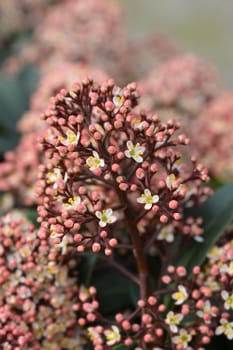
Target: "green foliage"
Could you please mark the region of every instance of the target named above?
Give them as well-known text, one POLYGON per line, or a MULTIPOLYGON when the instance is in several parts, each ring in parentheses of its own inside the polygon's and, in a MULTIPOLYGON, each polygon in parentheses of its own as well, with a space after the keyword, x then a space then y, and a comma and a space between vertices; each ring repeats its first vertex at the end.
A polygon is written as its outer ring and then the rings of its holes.
MULTIPOLYGON (((80 254, 79 272, 79 281, 86 286, 92 285, 96 287, 98 300, 100 303, 100 312, 111 318, 113 314, 119 312, 122 308, 127 307, 135 306, 139 297, 139 288, 135 283, 114 268, 105 263, 105 257, 94 253, 86 252, 80 254)), ((124 264, 124 260, 120 263, 124 264)))
POLYGON ((80 258, 81 258, 79 266, 79 277, 82 282, 85 286, 89 286, 90 285, 94 270, 97 263, 98 257, 98 255, 97 254, 89 253, 84 253, 80 254, 80 258))
POLYGON ((177 261, 176 260, 176 265, 185 265, 189 272, 194 265, 198 265, 202 264, 206 257, 208 252, 222 235, 227 227, 233 220, 233 184, 229 184, 222 187, 216 191, 212 197, 211 197, 196 210, 193 212, 187 214, 197 217, 202 217, 204 222, 204 242, 202 243, 197 242, 193 241, 186 245, 181 252, 177 261))
POLYGON ((135 344, 132 345, 127 347, 127 346, 121 344, 116 346, 115 347, 114 345, 113 350, 130 350, 135 348, 135 344))
POLYGON ((28 208, 24 210, 24 212, 28 220, 32 222, 35 226, 37 228, 39 228, 40 225, 39 224, 37 221, 38 215, 37 210, 34 208, 28 208))
POLYGON ((38 79, 38 75, 34 67, 30 66, 26 66, 17 76, 11 77, 7 76, 0 72, 0 156, 7 150, 12 149, 17 143, 19 136, 16 130, 16 124, 19 119, 22 115, 29 107, 29 99, 32 93, 36 86, 38 79))
POLYGON ((121 311, 122 308, 127 307, 132 304, 131 296, 130 291, 130 285, 131 283, 128 278, 122 275, 114 269, 107 269, 109 270, 99 272, 101 273, 96 273, 94 278, 92 282, 95 287, 96 287, 97 291, 97 296, 100 303, 100 312, 105 315, 110 315, 121 311))

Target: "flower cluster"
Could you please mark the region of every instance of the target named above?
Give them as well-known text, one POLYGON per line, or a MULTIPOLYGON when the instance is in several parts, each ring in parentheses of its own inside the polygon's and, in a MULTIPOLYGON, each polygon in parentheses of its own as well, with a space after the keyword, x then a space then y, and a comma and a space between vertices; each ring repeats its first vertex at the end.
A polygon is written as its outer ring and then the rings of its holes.
POLYGON ((6 43, 11 40, 11 38, 18 34, 18 32, 26 30, 31 28, 43 18, 46 14, 48 10, 49 6, 57 0, 34 0, 33 2, 26 0, 21 0, 20 2, 16 0, 9 0, 6 2, 0 2, 0 47, 6 43))
POLYGON ((82 349, 82 339, 79 328, 77 327, 76 314, 73 306, 78 300, 77 278, 73 268, 74 263, 70 258, 68 263, 64 263, 59 257, 60 246, 54 247, 49 246, 49 242, 40 240, 34 227, 21 215, 12 213, 5 216, 0 219, 0 297, 1 322, 0 343, 2 349, 36 349, 51 350, 57 348, 64 350, 73 349, 82 349))
POLYGON ((140 79, 152 69, 160 63, 166 61, 174 56, 178 51, 177 47, 173 41, 164 34, 156 33, 135 42, 127 37, 123 9, 116 1, 102 0, 89 0, 85 2, 78 0, 66 0, 55 3, 41 21, 35 25, 35 32, 32 38, 32 42, 24 46, 17 55, 11 57, 6 61, 5 70, 12 74, 27 63, 36 63, 40 70, 44 73, 63 62, 72 62, 89 64, 99 67, 116 79, 119 84, 124 84, 136 79, 140 79))
MULTIPOLYGON (((176 267, 169 265, 166 273, 161 278, 163 284, 162 288, 157 290, 145 300, 138 300, 137 307, 134 311, 126 310, 122 313, 117 313, 111 324, 106 320, 98 324, 98 309, 85 306, 82 310, 86 312, 86 316, 81 318, 79 322, 89 324, 88 331, 89 338, 93 345, 95 350, 110 349, 114 345, 123 343, 127 346, 134 345, 137 350, 146 348, 186 350, 203 350, 213 336, 224 335, 228 340, 233 340, 233 321, 232 317, 233 303, 232 284, 233 268, 232 264, 233 252, 233 240, 223 246, 215 246, 210 252, 204 267, 194 266, 190 277, 183 266, 176 267), (90 322, 91 317, 96 322, 94 327, 90 322)), ((96 301, 89 301, 90 305, 95 305, 96 301)))
POLYGON ((46 107, 50 98, 61 90, 61 88, 70 86, 76 79, 90 75, 94 76, 97 81, 101 81, 107 79, 107 75, 101 71, 82 64, 63 63, 43 76, 35 93, 32 95, 30 103, 30 110, 24 114, 18 124, 18 128, 22 135, 20 142, 16 149, 5 153, 5 161, 0 164, 0 190, 11 192, 19 202, 27 206, 35 204, 37 202, 34 191, 39 165, 43 159, 43 155, 37 147, 37 140, 41 133, 46 128, 46 124, 40 119, 40 115, 46 107))
POLYGON ((148 78, 143 80, 141 83, 141 88, 144 92, 144 96, 142 102, 146 108, 150 109, 160 110, 168 113, 172 111, 178 118, 182 118, 182 125, 187 126, 187 130, 191 129, 190 122, 195 121, 196 117, 206 104, 219 94, 220 88, 220 81, 217 73, 213 67, 203 60, 191 54, 186 54, 184 55, 178 56, 161 65, 149 74, 148 78))
POLYGON ((42 158, 37 148, 36 143, 37 138, 39 134, 30 133, 30 134, 24 136, 15 150, 6 152, 5 155, 5 161, 0 164, 0 189, 3 191, 7 191, 13 194, 14 198, 15 198, 20 202, 27 206, 30 206, 36 203, 36 199, 34 194, 37 175, 38 171, 38 167, 42 158))
POLYGON ((161 123, 156 115, 140 113, 136 114, 132 108, 137 104, 138 94, 134 82, 121 90, 110 80, 99 85, 90 80, 83 80, 81 84, 75 84, 69 91, 63 90, 58 94, 43 117, 47 121, 49 129, 40 144, 46 159, 40 170, 37 192, 40 203, 38 210, 41 224, 40 236, 44 238, 51 236, 59 243, 70 233, 79 253, 90 247, 96 253, 103 247, 107 256, 121 239, 125 229, 136 232, 139 246, 141 238, 150 241, 150 245, 158 244, 162 236, 158 237, 161 230, 174 222, 180 222, 184 208, 191 205, 194 198, 199 198, 201 192, 200 183, 208 179, 206 169, 194 160, 191 173, 182 162, 180 153, 174 147, 188 143, 188 139, 183 135, 174 136, 178 126, 172 119, 165 123, 161 123))
POLYGON ((210 103, 202 112, 198 118, 197 122, 192 131, 195 150, 199 156, 205 163, 209 167, 211 174, 225 181, 232 180, 233 170, 232 160, 233 144, 229 126, 232 124, 233 118, 233 92, 225 92, 210 103))
MULTIPOLYGON (((128 46, 128 51, 126 52, 128 60, 126 57, 124 61, 125 68, 128 73, 128 81, 137 80, 141 79, 149 74, 151 70, 163 63, 171 59, 177 55, 179 51, 176 44, 167 35, 160 33, 153 33, 141 40, 137 40, 134 42, 129 41, 128 46)), ((124 82, 127 80, 123 80, 124 82)))
MULTIPOLYGON (((213 242, 202 228, 204 217, 192 216, 192 209, 204 201, 212 192, 205 184, 209 180, 207 168, 195 158, 208 152, 213 162, 212 174, 219 176, 224 167, 225 177, 232 172, 230 164, 232 144, 226 130, 231 117, 232 93, 219 96, 220 86, 217 72, 204 61, 192 55, 177 56, 178 50, 168 38, 158 35, 133 44, 124 34, 124 23, 120 5, 110 0, 50 0, 37 0, 33 1, 23 0, 16 9, 38 8, 32 42, 7 64, 8 69, 17 69, 24 62, 37 63, 41 79, 37 90, 31 97, 29 110, 17 124, 22 137, 17 148, 5 154, 5 160, 0 165, 0 190, 9 192, 15 200, 13 204, 4 197, 0 210, 5 213, 10 206, 36 206, 38 229, 18 209, 0 218, 0 348, 4 350, 109 350, 124 347, 137 350, 205 350, 213 337, 220 335, 228 340, 233 340, 233 254, 232 227, 227 231, 208 254, 202 265, 195 265, 191 255, 186 267, 181 253, 193 245, 204 249, 213 242), (182 127, 196 138, 196 155, 191 157, 188 150, 189 138, 182 132, 182 127), (139 91, 135 83, 126 84, 131 79, 142 79, 151 69, 153 59, 154 71, 138 84, 143 92, 141 106, 139 91), (182 126, 172 118, 162 119, 171 109, 177 117, 184 117, 182 126), (117 80, 117 84, 106 75, 110 72, 117 80), (93 64, 106 70, 107 74, 91 66, 93 64), (161 112, 162 120, 153 110, 161 112), (37 22, 42 12, 47 14, 37 22)), ((35 215, 33 207, 24 211, 35 215)), ((9 9, 15 1, 9 0, 9 9)))
POLYGON ((101 82, 109 77, 101 70, 97 69, 85 64, 68 62, 63 62, 59 64, 43 73, 36 90, 32 95, 30 99, 30 107, 29 111, 24 114, 17 125, 17 130, 23 134, 34 132, 45 128, 45 123, 41 120, 40 115, 47 107, 49 103, 50 98, 56 95, 61 89, 69 87, 71 84, 84 77, 90 76, 94 78, 96 81, 101 82))
POLYGON ((18 67, 30 62, 36 63, 42 71, 50 69, 65 61, 68 62, 84 63, 97 66, 120 75, 121 70, 124 65, 122 61, 127 49, 127 42, 124 35, 124 22, 121 7, 117 2, 110 0, 89 0, 85 1, 79 0, 68 0, 64 1, 60 1, 52 7, 36 27, 32 43, 24 48, 17 57, 13 57, 7 64, 9 70, 13 70, 18 67))

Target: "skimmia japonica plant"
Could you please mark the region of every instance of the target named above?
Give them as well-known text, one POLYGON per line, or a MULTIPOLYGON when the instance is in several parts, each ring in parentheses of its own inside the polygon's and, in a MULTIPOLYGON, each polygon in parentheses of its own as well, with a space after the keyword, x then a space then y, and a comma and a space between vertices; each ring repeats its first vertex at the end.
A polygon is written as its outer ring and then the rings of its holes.
MULTIPOLYGON (((203 201, 211 191, 201 185, 208 180, 207 169, 194 159, 189 163, 182 160, 182 147, 190 143, 187 137, 179 133, 179 125, 171 118, 167 123, 161 122, 156 114, 140 112, 137 106, 139 97, 136 84, 132 83, 121 89, 111 80, 98 84, 89 79, 85 79, 68 90, 62 90, 52 99, 49 107, 42 117, 49 127, 40 141, 40 147, 45 155, 45 162, 40 167, 37 189, 40 230, 38 234, 41 240, 48 240, 61 249, 60 253, 79 257, 91 252, 98 257, 94 275, 106 273, 106 265, 124 277, 124 282, 134 289, 134 300, 110 314, 98 303, 99 290, 90 285, 85 299, 78 307, 78 324, 88 332, 88 346, 96 350, 111 349, 119 344, 138 349, 203 349, 213 335, 224 333, 228 339, 232 339, 233 333, 230 312, 232 308, 232 289, 231 272, 232 244, 219 248, 218 263, 212 264, 214 257, 210 257, 205 267, 193 266, 189 275, 185 266, 174 263, 184 249, 189 249, 190 244, 203 245, 202 218, 186 215, 186 211, 203 201), (69 253, 63 248, 68 245, 69 253)), ((110 286, 105 285, 106 292, 110 286)))
POLYGON ((127 37, 122 10, 120 4, 109 0, 48 0, 24 1, 11 0, 0 7, 3 33, 0 37, 0 47, 13 40, 17 29, 35 26, 30 42, 24 44, 2 67, 13 75, 25 62, 35 64, 40 80, 35 92, 30 91, 29 110, 20 109, 19 100, 26 93, 22 73, 16 80, 20 93, 14 87, 5 102, 5 92, 14 86, 1 73, 0 90, 0 185, 0 350, 206 350, 233 349, 233 184, 228 184, 214 191, 208 186, 217 187, 232 177, 232 158, 231 125, 233 113, 232 92, 223 92, 218 74, 208 63, 193 55, 182 54, 169 38, 159 34, 133 42, 127 37), (22 115, 17 127, 22 139, 14 150, 5 152, 7 140, 17 113, 22 115), (7 18, 16 18, 19 13, 20 20, 7 23, 7 18), (139 92, 135 82, 119 88, 133 80, 138 80, 139 92), (200 163, 198 158, 207 163, 209 171, 200 163), (21 22, 25 15, 28 19, 23 26, 21 22))

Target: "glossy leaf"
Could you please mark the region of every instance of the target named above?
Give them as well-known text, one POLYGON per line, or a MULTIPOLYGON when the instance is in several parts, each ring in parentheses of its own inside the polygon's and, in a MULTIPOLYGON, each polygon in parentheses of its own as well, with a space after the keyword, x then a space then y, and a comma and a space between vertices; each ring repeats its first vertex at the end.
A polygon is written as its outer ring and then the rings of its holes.
POLYGON ((89 286, 91 281, 94 270, 97 263, 98 257, 98 255, 93 253, 84 253, 80 254, 80 256, 81 259, 80 262, 78 269, 79 269, 79 278, 82 284, 86 285, 84 286, 89 286))
POLYGON ((197 217, 202 217, 204 221, 204 242, 201 243, 193 241, 186 245, 176 261, 176 265, 184 265, 190 271, 194 265, 198 265, 202 264, 206 257, 208 252, 222 235, 227 227, 233 220, 233 184, 229 184, 222 187, 216 191, 212 197, 211 197, 195 211, 188 214, 197 217))
POLYGON ((40 226, 38 222, 37 223, 38 214, 37 210, 34 208, 28 208, 24 210, 24 212, 29 221, 31 221, 35 226, 36 227, 38 228, 40 226))
POLYGON ((95 274, 92 284, 96 287, 97 291, 97 298, 100 304, 100 311, 102 314, 109 315, 118 312, 123 308, 132 305, 131 299, 130 288, 131 283, 128 278, 125 277, 115 270, 113 269, 107 269, 109 270, 99 272, 98 274, 95 274))
POLYGON ((38 79, 38 75, 36 71, 33 67, 29 66, 23 69, 17 76, 11 77, 7 76, 0 72, 0 154, 2 154, 6 151, 12 149, 18 143, 19 135, 16 131, 16 126, 17 122, 23 114, 29 107, 29 100, 32 93, 36 86, 38 79))
POLYGON ((113 350, 129 350, 134 349, 136 344, 134 344, 130 346, 128 346, 128 347, 122 344, 120 344, 118 345, 114 347, 113 346, 113 350))

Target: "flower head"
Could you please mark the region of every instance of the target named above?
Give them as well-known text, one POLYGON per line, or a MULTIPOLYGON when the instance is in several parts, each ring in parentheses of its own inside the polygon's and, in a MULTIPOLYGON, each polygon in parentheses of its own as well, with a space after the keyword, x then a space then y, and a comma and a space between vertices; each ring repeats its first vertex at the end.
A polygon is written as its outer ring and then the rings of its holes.
POLYGON ((145 150, 145 147, 141 146, 138 142, 135 146, 132 142, 133 141, 127 141, 127 146, 128 150, 125 151, 125 154, 127 158, 133 158, 137 163, 141 163, 143 162, 143 158, 142 156, 145 150))
POLYGON ((173 242, 174 240, 174 227, 171 225, 167 225, 163 227, 159 234, 157 238, 159 240, 166 240, 168 242, 173 242))
POLYGON ((172 311, 171 311, 167 314, 165 322, 168 324, 172 332, 176 333, 177 331, 178 333, 178 328, 177 326, 179 325, 183 318, 183 315, 181 314, 176 314, 172 311))
POLYGON ((145 204, 144 208, 147 210, 151 209, 153 205, 159 201, 159 196, 157 195, 152 195, 150 190, 149 189, 145 189, 143 194, 139 195, 141 196, 137 198, 137 202, 143 204, 145 204))
POLYGON ((221 293, 221 295, 224 301, 225 301, 224 306, 226 310, 232 309, 233 311, 233 293, 229 294, 230 293, 225 290, 224 289, 221 293))
MULTIPOLYGON (((53 345, 53 349, 59 346, 60 342, 66 340, 66 343, 72 344, 72 340, 76 340, 75 345, 80 344, 80 338, 73 335, 79 334, 79 330, 75 325, 77 321, 75 313, 72 309, 72 305, 78 301, 77 294, 77 285, 76 274, 72 266, 72 262, 63 262, 59 261, 60 250, 54 247, 53 243, 49 239, 44 246, 39 238, 38 232, 34 227, 23 215, 17 217, 14 212, 0 219, 0 238, 2 251, 1 258, 1 268, 5 275, 1 278, 0 293, 1 332, 0 341, 0 347, 12 348, 39 349, 45 349, 48 341, 53 345), (7 244, 7 238, 9 241, 8 231, 12 231, 11 240, 11 245, 7 244), (48 327, 45 328, 46 320, 50 320, 48 327), (49 254, 53 254, 51 260, 49 254)), ((70 350, 77 348, 72 346, 66 348, 70 350)))
POLYGON ((102 159, 100 158, 98 153, 95 151, 93 151, 93 156, 91 156, 87 158, 86 162, 91 171, 93 171, 101 167, 104 167, 105 164, 104 159, 102 159))
POLYGON ((178 287, 178 291, 172 294, 172 298, 176 301, 175 303, 176 305, 180 305, 180 304, 184 303, 184 301, 188 299, 188 294, 186 289, 183 285, 179 285, 178 287))
POLYGON ((121 336, 119 328, 116 326, 112 326, 112 328, 104 331, 104 333, 106 337, 107 341, 107 345, 111 346, 117 343, 121 340, 121 336))
POLYGON ((192 338, 191 334, 188 333, 185 329, 182 329, 179 331, 179 335, 174 337, 173 338, 174 343, 178 345, 182 345, 182 349, 188 349, 188 346, 192 338))
POLYGON ((67 130, 66 133, 66 137, 63 136, 59 136, 59 139, 62 144, 66 146, 71 145, 77 145, 80 137, 80 133, 75 134, 73 131, 69 130, 67 130))
POLYGON ((59 168, 54 168, 53 170, 48 172, 47 177, 47 184, 51 184, 52 183, 54 188, 57 188, 58 186, 56 182, 58 181, 56 180, 62 180, 62 176, 61 171, 59 168))
MULTIPOLYGON (((205 317, 206 314, 207 316, 207 314, 211 316, 212 317, 216 316, 216 313, 213 311, 212 306, 209 300, 206 300, 200 310, 198 310, 196 314, 201 318, 205 317)), ((207 322, 208 323, 211 321, 207 319, 206 323, 207 322)))
POLYGON ((225 319, 221 319, 220 322, 221 326, 220 324, 216 329, 215 334, 218 335, 224 334, 229 340, 232 340, 233 338, 233 322, 227 322, 229 321, 225 319))
MULTIPOLYGON (((133 111, 138 101, 138 91, 135 83, 127 84, 120 93, 125 100, 122 106, 116 111, 113 105, 113 97, 118 88, 110 79, 101 84, 95 83, 92 79, 88 78, 74 84, 69 90, 62 90, 52 99, 51 104, 42 117, 48 124, 52 139, 51 143, 44 137, 40 142, 40 146, 43 151, 44 158, 37 185, 38 200, 40 204, 38 208, 41 223, 40 232, 40 237, 51 237, 51 228, 55 237, 54 244, 60 244, 66 236, 73 238, 73 245, 80 252, 90 248, 94 251, 104 248, 105 254, 110 254, 112 246, 116 247, 118 240, 124 240, 125 228, 127 224, 129 208, 137 229, 143 227, 146 241, 152 231, 158 232, 169 222, 177 221, 176 226, 176 232, 182 233, 183 224, 180 219, 188 201, 183 195, 183 191, 179 197, 176 191, 169 191, 168 187, 160 185, 170 173, 172 164, 180 157, 180 153, 170 144, 181 145, 187 144, 187 140, 184 136, 180 137, 175 136, 178 126, 174 120, 162 124, 157 116, 149 113, 138 114, 137 110, 133 111), (58 135, 63 136, 67 135, 67 141, 72 143, 66 147, 58 139, 58 135), (135 121, 139 119, 144 122, 144 126, 139 129, 135 129, 135 121), (145 212, 141 216, 140 211, 144 206, 145 212), (161 161, 164 165, 164 171, 160 167, 161 161), (115 211, 120 219, 116 220, 115 211), (68 130, 72 130, 73 134, 69 134, 68 130)), ((193 171, 189 174, 183 171, 183 167, 176 169, 175 173, 180 182, 184 181, 195 188, 194 198, 198 200, 199 194, 202 190, 200 184, 208 179, 205 168, 199 166, 193 161, 193 171)))
POLYGON ((118 106, 118 108, 122 106, 125 100, 125 98, 124 98, 122 89, 118 88, 116 88, 113 92, 113 103, 114 103, 117 108, 118 106))
POLYGON ((78 196, 74 196, 76 197, 70 198, 68 199, 67 203, 64 204, 65 209, 71 210, 72 208, 74 211, 81 202, 81 198, 78 196))
POLYGON ((101 227, 105 227, 107 224, 111 224, 115 222, 116 221, 116 217, 111 214, 113 213, 112 209, 105 209, 107 210, 97 211, 95 214, 96 216, 99 220, 99 224, 101 227))
POLYGON ((225 273, 231 276, 233 276, 233 261, 229 262, 229 264, 224 264, 222 267, 221 265, 220 272, 225 273))

